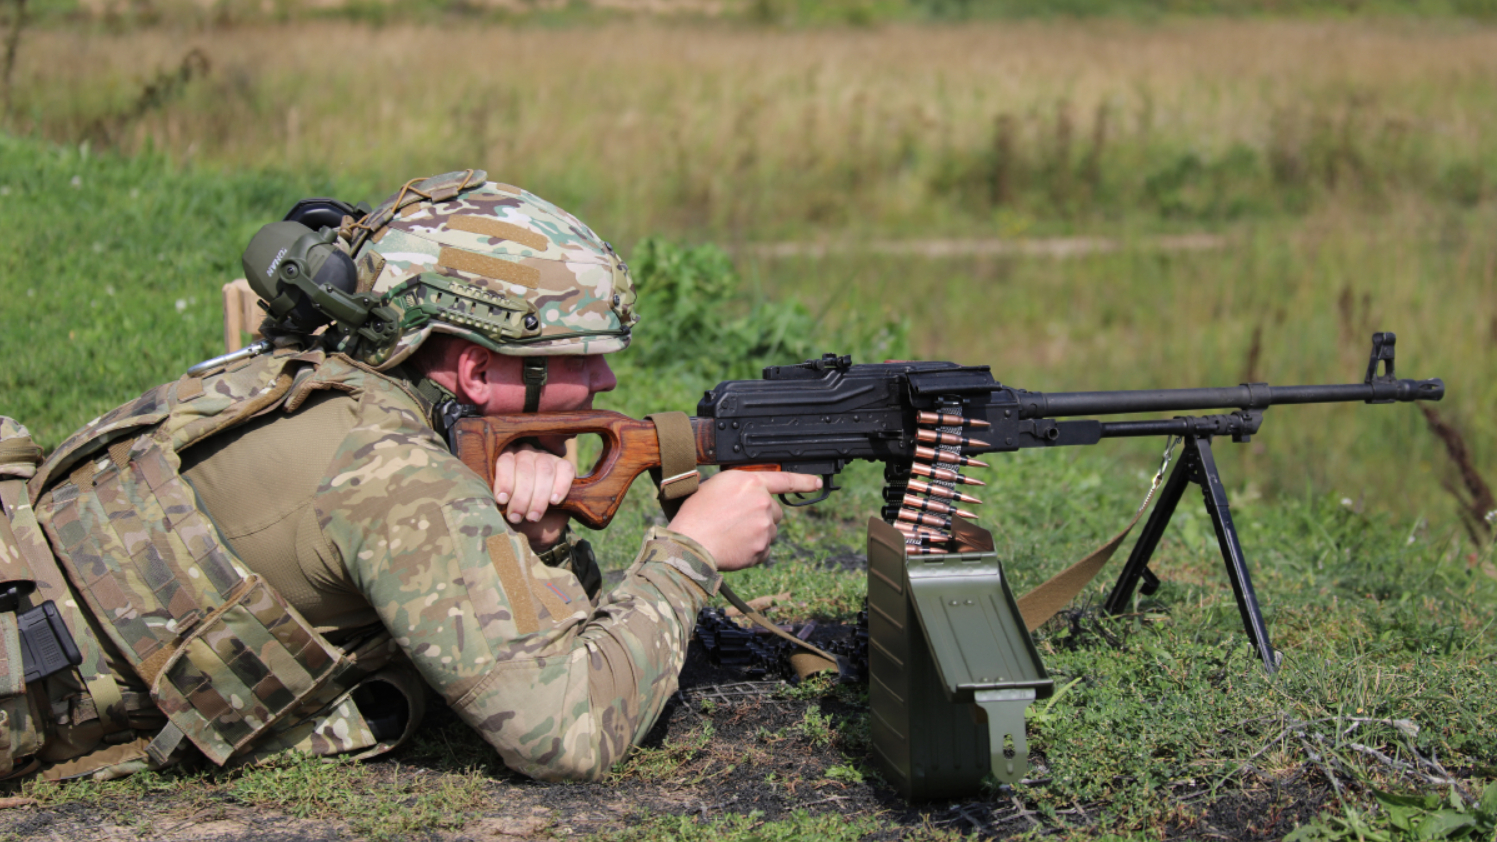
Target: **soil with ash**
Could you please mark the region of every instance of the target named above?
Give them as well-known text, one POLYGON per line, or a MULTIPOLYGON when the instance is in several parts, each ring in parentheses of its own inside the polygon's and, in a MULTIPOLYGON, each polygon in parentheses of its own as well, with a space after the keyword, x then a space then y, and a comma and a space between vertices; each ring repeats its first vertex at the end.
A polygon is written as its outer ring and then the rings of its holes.
MULTIPOLYGON (((484 795, 495 808, 477 811, 461 829, 413 832, 404 838, 509 842, 607 833, 651 816, 676 815, 706 820, 756 811, 767 821, 786 817, 794 810, 852 816, 878 815, 885 829, 874 839, 896 839, 917 826, 999 838, 1056 822, 1028 809, 1020 791, 1008 789, 965 800, 907 804, 874 774, 865 735, 867 708, 848 693, 804 701, 786 697, 786 686, 776 679, 749 681, 738 671, 713 664, 699 640, 692 642, 682 675, 681 688, 643 744, 647 749, 605 784, 547 784, 512 775, 490 760, 484 795), (833 728, 805 727, 807 712, 814 704, 833 728), (861 769, 863 782, 847 770, 861 769)), ((314 842, 359 838, 346 820, 296 816, 238 802, 225 786, 193 794, 188 787, 122 804, 110 801, 0 810, 0 839, 119 842, 139 839, 280 842, 314 842)), ((1182 816, 1164 829, 1168 839, 1276 840, 1320 810, 1329 790, 1323 782, 1293 781, 1217 794, 1175 793, 1182 816)), ((471 732, 448 711, 438 708, 425 726, 432 738, 369 765, 377 784, 403 790, 442 774, 462 772, 480 757, 471 732), (433 751, 436 744, 469 747, 452 752, 433 751)), ((1076 805, 1058 817, 1073 828, 1094 825, 1103 805, 1076 805)), ((823 622, 811 638, 823 646, 852 638, 854 626, 823 622)), ((1044 757, 1031 755, 1032 774, 1045 775, 1044 757)))

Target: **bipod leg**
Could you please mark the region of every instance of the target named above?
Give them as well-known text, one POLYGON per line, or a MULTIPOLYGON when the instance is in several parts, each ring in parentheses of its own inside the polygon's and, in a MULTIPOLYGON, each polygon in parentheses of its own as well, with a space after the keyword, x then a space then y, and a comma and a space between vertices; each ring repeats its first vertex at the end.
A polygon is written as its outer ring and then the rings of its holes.
POLYGON ((1126 611, 1140 578, 1144 578, 1146 595, 1157 589, 1158 581, 1149 570, 1147 566, 1178 503, 1191 479, 1192 450, 1187 449, 1183 457, 1178 461, 1161 491, 1158 499, 1114 587, 1104 603, 1104 611, 1114 615, 1126 611))
POLYGON ((1194 480, 1201 484, 1206 507, 1214 526, 1221 551, 1242 618, 1244 629, 1270 674, 1276 671, 1277 661, 1250 577, 1237 532, 1231 517, 1226 493, 1215 464, 1208 437, 1186 436, 1186 454, 1195 454, 1192 460, 1198 468, 1198 473, 1194 480))

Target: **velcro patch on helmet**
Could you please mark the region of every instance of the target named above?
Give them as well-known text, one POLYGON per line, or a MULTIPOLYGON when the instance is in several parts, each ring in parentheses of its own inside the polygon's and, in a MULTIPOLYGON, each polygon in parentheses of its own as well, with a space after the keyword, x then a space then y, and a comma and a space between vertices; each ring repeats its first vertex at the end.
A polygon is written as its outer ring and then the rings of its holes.
POLYGON ((533 288, 537 287, 540 281, 540 271, 533 267, 495 257, 488 256, 449 247, 442 247, 439 252, 438 266, 533 288))
POLYGON ((517 225, 488 217, 472 215, 460 215, 447 220, 447 229, 477 234, 493 238, 511 241, 535 250, 544 251, 549 247, 549 242, 545 236, 517 225))

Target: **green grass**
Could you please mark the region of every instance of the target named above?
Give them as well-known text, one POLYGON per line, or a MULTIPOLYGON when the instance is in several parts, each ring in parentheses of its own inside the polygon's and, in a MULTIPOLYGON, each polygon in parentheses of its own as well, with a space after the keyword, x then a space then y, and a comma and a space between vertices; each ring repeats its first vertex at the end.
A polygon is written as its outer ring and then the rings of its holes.
POLYGON ((166 380, 176 379, 193 363, 223 352, 221 285, 242 275, 238 259, 248 238, 267 220, 279 218, 298 196, 332 191, 327 181, 259 173, 215 177, 178 169, 158 154, 132 158, 90 154, 86 146, 55 147, 0 133, 0 302, 0 357, 6 361, 0 374, 1 411, 27 424, 39 442, 50 449, 89 419, 166 380))
POLYGON ((389 840, 460 827, 489 804, 489 779, 473 771, 455 770, 432 780, 400 774, 398 767, 378 766, 285 754, 257 766, 233 771, 190 772, 179 770, 139 773, 123 780, 100 783, 86 780, 57 784, 31 780, 21 786, 20 793, 36 799, 44 808, 79 803, 104 811, 114 824, 131 826, 140 837, 162 835, 223 816, 230 806, 257 808, 280 818, 333 820, 344 823, 358 839, 389 840))
MULTIPOLYGON (((191 28, 167 19, 147 26, 40 26, 25 35, 16 69, 16 108, 6 125, 24 134, 95 146, 158 151, 197 173, 224 172, 222 179, 184 177, 155 152, 126 159, 118 186, 72 190, 70 168, 96 164, 37 146, 6 147, 13 195, 0 198, 13 302, 37 301, 37 320, 16 313, 11 335, 28 350, 18 370, 0 376, 32 388, 59 380, 59 395, 13 407, 50 443, 88 410, 121 400, 137 359, 146 380, 165 379, 216 347, 212 287, 236 274, 236 253, 257 224, 306 191, 370 200, 413 174, 481 164, 579 213, 644 268, 669 281, 654 290, 637 348, 619 359, 625 379, 669 371, 656 398, 689 409, 697 390, 727 376, 753 376, 755 363, 857 351, 864 360, 900 354, 990 364, 1002 381, 1041 391, 1359 381, 1373 330, 1399 335, 1399 373, 1443 377, 1450 390, 1438 410, 1466 436, 1479 475, 1497 471, 1497 29, 1462 19, 1364 18, 1331 3, 1280 3, 1288 15, 1193 16, 1220 3, 1138 0, 1131 9, 1155 22, 1109 19, 802 29, 729 23, 600 21, 597 25, 474 26, 470 21, 372 26, 349 21, 191 28), (961 237, 991 243, 1052 236, 1092 237, 1114 250, 1071 257, 929 256, 919 253, 932 240, 961 237), (825 258, 765 257, 755 246, 830 241, 847 247, 825 258), (101 279, 73 300, 21 299, 48 295, 52 271, 101 279), (182 187, 155 193, 150 211, 128 197, 134 178, 157 177, 182 187), (722 255, 653 246, 668 242, 720 242, 740 275, 733 280, 722 255), (1208 250, 1158 248, 1156 236, 1217 236, 1208 250), (107 289, 151 289, 151 306, 111 306, 107 289), (61 349, 62 336, 156 335, 147 348, 102 338, 61 349), (46 200, 72 215, 66 227, 31 211, 46 200), (378 79, 343 55, 383 55, 378 79), (723 337, 689 352, 678 341, 704 331, 723 337), (56 379, 59 370, 95 372, 86 380, 56 379), (161 304, 183 300, 182 318, 161 304)), ((1362 501, 1366 509, 1450 523, 1458 509, 1444 488, 1456 476, 1417 412, 1410 407, 1285 408, 1269 411, 1263 434, 1250 446, 1225 449, 1224 472, 1235 491, 1298 495, 1308 488, 1362 501)), ((1155 444, 1107 443, 1129 469, 1145 466, 1155 444)), ((952 4, 975 16, 1028 3, 952 4)), ((639 391, 610 404, 637 413, 639 391)), ((1410 4, 1415 18, 1439 4, 1410 4)))

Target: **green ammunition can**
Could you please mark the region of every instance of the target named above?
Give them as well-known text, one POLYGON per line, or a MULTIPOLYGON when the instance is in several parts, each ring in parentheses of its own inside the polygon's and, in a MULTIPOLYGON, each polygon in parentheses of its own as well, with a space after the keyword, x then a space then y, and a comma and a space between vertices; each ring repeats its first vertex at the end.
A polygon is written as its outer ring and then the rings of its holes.
POLYGON ((1018 783, 1028 770, 1024 712, 1032 701, 1053 695, 1054 686, 1033 644, 996 555, 990 533, 958 518, 952 520, 956 551, 945 555, 908 556, 903 533, 875 517, 869 524, 868 610, 871 729, 874 759, 882 774, 908 799, 960 797, 978 792, 990 771, 999 782, 1018 783))

